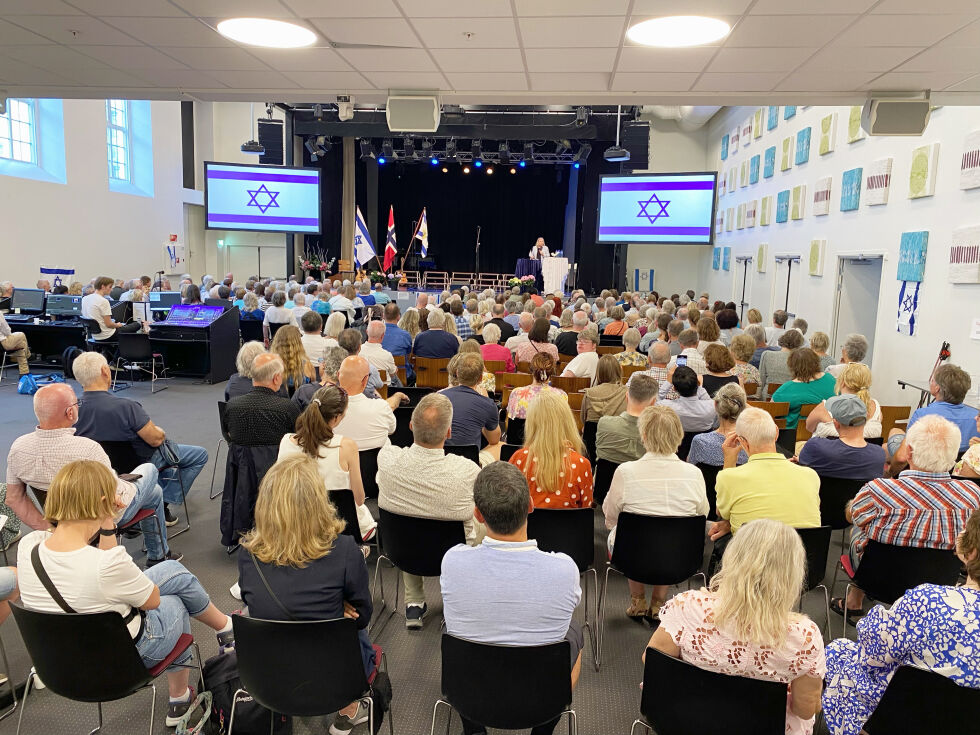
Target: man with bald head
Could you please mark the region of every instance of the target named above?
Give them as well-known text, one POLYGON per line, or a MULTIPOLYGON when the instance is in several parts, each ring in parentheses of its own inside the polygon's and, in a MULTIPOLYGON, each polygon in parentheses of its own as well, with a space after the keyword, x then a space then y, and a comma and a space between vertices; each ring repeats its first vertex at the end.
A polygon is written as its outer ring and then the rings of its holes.
POLYGON ((300 412, 299 405, 278 393, 283 381, 285 368, 281 358, 272 353, 261 353, 254 358, 252 365, 252 390, 246 394, 234 397, 226 404, 226 427, 231 443, 242 446, 259 446, 278 445, 285 434, 293 432, 300 412))
POLYGON ((382 344, 386 333, 386 325, 384 321, 374 320, 369 322, 366 328, 367 342, 361 345, 360 354, 372 365, 377 369, 386 371, 389 386, 402 387, 397 374, 397 370, 392 353, 385 349, 382 344))
POLYGON ((395 431, 396 421, 393 411, 401 403, 410 400, 402 393, 396 393, 386 399, 371 399, 364 393, 370 373, 369 364, 365 358, 359 355, 352 355, 343 361, 338 376, 340 387, 348 394, 348 406, 346 414, 335 429, 335 434, 350 438, 356 442, 359 451, 378 448, 388 443, 388 436, 395 431))
MULTIPOLYGON (((39 426, 32 432, 16 439, 11 446, 7 461, 7 503, 22 522, 36 530, 46 530, 51 526, 26 494, 27 485, 31 486, 43 506, 51 482, 64 465, 77 460, 97 461, 112 470, 110 460, 100 445, 90 439, 76 436, 74 426, 78 419, 79 400, 67 383, 44 386, 34 396, 34 410, 39 426)), ((165 519, 162 489, 157 485, 158 471, 152 463, 144 463, 133 469, 135 481, 131 482, 118 478, 116 488, 117 524, 124 524, 145 508, 153 509, 155 514, 140 523, 147 550, 147 567, 168 559, 179 560, 183 557, 169 549, 165 534, 161 534, 165 519)))

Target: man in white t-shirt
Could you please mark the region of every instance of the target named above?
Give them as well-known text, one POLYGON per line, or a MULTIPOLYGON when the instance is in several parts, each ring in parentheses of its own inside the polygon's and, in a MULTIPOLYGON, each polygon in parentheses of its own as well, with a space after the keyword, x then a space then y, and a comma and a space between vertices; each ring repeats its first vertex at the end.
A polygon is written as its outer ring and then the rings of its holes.
POLYGON ((400 388, 400 382, 397 376, 397 370, 392 353, 382 347, 382 343, 386 329, 385 322, 376 320, 368 323, 366 330, 368 341, 362 345, 359 354, 377 369, 386 371, 389 384, 400 388))
POLYGON ((597 350, 599 339, 598 331, 595 325, 591 324, 578 334, 576 345, 578 353, 576 357, 571 360, 562 373, 562 377, 587 377, 594 382, 599 357, 597 350))
POLYGON ((127 324, 119 323, 113 320, 111 308, 107 296, 114 287, 114 280, 105 276, 94 279, 94 292, 82 298, 82 317, 94 320, 98 324, 100 331, 92 336, 97 340, 101 341, 111 339, 118 331, 127 333, 136 332, 145 327, 148 329, 148 324, 134 321, 127 324))
POLYGON ((388 436, 395 431, 396 421, 393 411, 401 402, 409 402, 407 396, 399 392, 386 399, 371 399, 364 394, 370 372, 369 362, 359 355, 352 355, 343 361, 338 376, 340 386, 348 393, 348 408, 344 417, 335 429, 335 434, 351 438, 358 446, 359 451, 378 448, 388 443, 388 436))

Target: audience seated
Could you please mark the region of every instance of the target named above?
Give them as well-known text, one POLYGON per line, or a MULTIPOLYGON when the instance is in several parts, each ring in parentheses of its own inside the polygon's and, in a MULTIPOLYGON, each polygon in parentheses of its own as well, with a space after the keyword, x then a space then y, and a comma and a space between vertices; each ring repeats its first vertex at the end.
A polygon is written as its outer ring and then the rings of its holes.
POLYGON ((622 383, 622 369, 618 361, 611 355, 602 355, 598 361, 593 385, 585 390, 582 401, 581 412, 582 421, 598 421, 601 416, 614 416, 620 414, 626 407, 626 387, 622 383))
POLYGON ((837 378, 847 363, 862 363, 867 353, 869 346, 867 339, 862 334, 849 334, 846 338, 841 351, 841 358, 839 363, 829 366, 828 371, 837 378))
MULTIPOLYGON (((625 512, 654 516, 708 516, 709 507, 703 475, 699 469, 678 459, 676 452, 683 439, 683 429, 675 413, 663 406, 653 405, 644 409, 639 419, 638 428, 646 453, 639 459, 620 464, 613 475, 608 493, 602 505, 606 528, 610 530, 608 545, 610 555, 615 541, 616 527, 620 513, 625 512)), ((629 579, 631 600, 625 614, 632 618, 648 618, 655 621, 666 598, 667 585, 653 586, 651 603, 647 605, 644 584, 629 579)))
POLYGON ((302 330, 301 341, 308 361, 314 367, 318 367, 325 347, 326 339, 322 336, 323 318, 318 312, 310 310, 305 313, 300 320, 299 324, 302 330))
POLYGON ((413 352, 416 357, 440 359, 447 359, 455 355, 458 350, 460 342, 456 336, 445 331, 444 326, 448 318, 439 310, 429 312, 427 319, 428 329, 419 333, 414 342, 413 352))
POLYGON ((527 340, 517 344, 515 350, 515 362, 529 362, 534 355, 540 352, 544 352, 551 355, 556 362, 559 360, 558 348, 547 340, 550 325, 547 319, 542 317, 534 320, 527 336, 527 340))
POLYGON ((279 356, 284 366, 284 383, 290 396, 303 384, 314 381, 316 377, 314 367, 307 358, 299 329, 291 324, 286 324, 279 329, 272 341, 270 353, 279 356))
POLYGON ((779 346, 779 338, 787 331, 786 326, 788 319, 788 313, 784 310, 780 309, 773 312, 772 320, 773 326, 765 328, 765 332, 768 346, 773 347, 779 346))
POLYGON ((534 317, 529 311, 523 311, 518 318, 516 334, 505 341, 505 347, 513 353, 515 353, 518 347, 522 344, 529 342, 529 335, 534 323, 534 317))
POLYGON ((382 346, 386 329, 385 321, 374 320, 369 322, 366 328, 367 342, 361 343, 359 352, 377 371, 384 370, 388 378, 388 384, 397 387, 401 387, 401 382, 398 377, 393 355, 382 346))
POLYGON ((792 379, 779 386, 770 398, 775 402, 785 402, 789 404, 789 411, 786 418, 786 429, 796 429, 803 404, 817 404, 834 395, 836 384, 836 380, 828 373, 821 372, 819 359, 811 349, 803 347, 790 353, 786 363, 792 379))
POLYGON ((369 364, 363 357, 352 355, 344 360, 338 373, 339 386, 348 394, 349 402, 347 412, 337 427, 337 433, 354 440, 360 451, 378 448, 388 443, 388 436, 396 429, 396 421, 393 410, 403 402, 408 402, 408 398, 402 393, 396 393, 386 399, 369 398, 365 392, 370 374, 369 364))
POLYGON ((445 444, 452 446, 463 446, 467 445, 479 447, 486 441, 490 453, 499 457, 499 442, 501 434, 498 409, 482 383, 484 376, 484 365, 479 353, 464 353, 454 357, 453 372, 456 378, 455 385, 440 392, 451 401, 453 409, 452 433, 445 444))
MULTIPOLYGON (((237 372, 230 376, 225 386, 224 397, 225 403, 234 397, 248 393, 253 388, 251 369, 255 357, 266 352, 264 344, 258 341, 251 341, 243 344, 236 357, 236 364, 237 372)), ((287 396, 284 387, 281 394, 287 396)))
POLYGON ((556 375, 556 365, 552 356, 546 353, 541 353, 534 356, 530 363, 532 379, 531 385, 514 388, 510 393, 507 404, 507 416, 511 419, 526 419, 528 409, 531 403, 538 395, 548 392, 553 392, 567 403, 567 394, 563 390, 550 386, 550 380, 556 375))
MULTIPOLYGON (((413 411, 410 424, 415 443, 406 448, 386 444, 379 453, 377 481, 379 489, 378 507, 384 510, 406 516, 440 520, 463 521, 467 542, 472 545, 483 535, 482 524, 475 521, 473 514, 473 484, 481 468, 466 458, 445 452, 443 448, 451 433, 454 406, 441 392, 423 396, 413 411)), ((427 609, 422 578, 402 572, 406 609, 406 628, 421 629, 427 609)))
POLYGON ((793 375, 788 366, 788 360, 791 353, 803 347, 803 337, 801 333, 792 329, 784 332, 779 338, 779 351, 768 350, 762 353, 759 364, 760 380, 760 395, 765 395, 769 384, 783 384, 793 379, 793 375))
POLYGON ((694 370, 687 366, 681 366, 671 369, 670 382, 661 383, 659 390, 659 399, 679 416, 684 432, 705 432, 714 428, 716 421, 714 405, 708 393, 699 383, 698 376, 694 370), (672 397, 671 388, 676 393, 676 397, 672 397))
POLYGON ((599 358, 597 351, 599 340, 598 331, 595 325, 590 325, 577 335, 576 348, 578 352, 577 356, 570 361, 562 373, 562 377, 586 377, 594 382, 599 358))
POLYGON ((725 347, 730 347, 733 339, 744 332, 739 328, 739 321, 737 312, 733 309, 726 308, 716 315, 716 321, 720 331, 719 339, 725 347))
POLYGON ((294 431, 300 409, 298 405, 279 393, 283 384, 284 370, 282 359, 277 355, 269 353, 258 354, 252 364, 252 390, 245 394, 232 398, 226 405, 226 426, 231 443, 241 446, 278 446, 283 436, 294 431))
MULTIPOLYGON (((362 333, 356 328, 348 328, 341 331, 337 337, 338 346, 344 349, 350 356, 359 355, 363 347, 362 333)), ((365 395, 370 398, 379 398, 378 391, 384 386, 378 368, 368 360, 369 378, 364 391, 365 395)))
POLYGON ((714 396, 718 389, 727 384, 731 383, 740 384, 738 376, 733 373, 734 359, 728 349, 719 343, 712 343, 707 346, 703 354, 705 360, 706 370, 702 377, 702 386, 710 396, 714 396))
MULTIPOLYGON (((570 323, 567 330, 563 328, 554 340, 554 343, 560 355, 573 357, 577 355, 577 342, 578 334, 582 332, 589 324, 589 319, 587 314, 583 311, 576 311, 570 314, 570 323)), ((564 321, 564 312, 562 316, 562 321, 564 321)))
MULTIPOLYGON (((234 645, 231 619, 216 608, 195 576, 176 560, 168 560, 144 571, 138 568, 123 547, 116 544, 115 517, 119 506, 118 480, 106 463, 81 459, 64 464, 52 478, 45 507, 44 528, 22 538, 18 547, 19 584, 22 603, 28 609, 56 613, 66 612, 52 594, 55 590, 72 613, 117 612, 125 622, 142 661, 148 669, 157 665, 172 651, 181 635, 190 632, 190 615, 216 631, 219 648, 226 649, 234 645)), ((188 687, 190 669, 175 666, 188 663, 192 651, 186 650, 167 671, 169 702, 165 725, 174 728, 196 698, 194 689, 188 687)))
POLYGON ((397 304, 390 302, 384 306, 384 314, 385 332, 380 345, 394 357, 405 357, 407 363, 406 368, 406 373, 409 383, 414 382, 414 372, 408 358, 411 354, 414 337, 399 324, 400 316, 400 311, 397 304))
POLYGON ((585 455, 585 449, 567 401, 552 392, 543 392, 536 397, 528 409, 524 446, 513 454, 510 460, 527 478, 533 507, 557 509, 591 507, 594 480, 591 464, 585 455))
POLYGON ((799 453, 799 464, 811 468, 823 477, 845 478, 868 481, 882 476, 885 462, 885 452, 883 447, 865 442, 864 433, 868 410, 865 403, 857 395, 844 394, 828 399, 825 403, 827 413, 831 416, 835 437, 810 437, 799 453))
MULTIPOLYGON (((836 395, 856 395, 868 408, 866 419, 863 428, 863 435, 865 439, 882 437, 882 416, 880 404, 870 397, 871 371, 865 364, 857 363, 844 365, 837 379, 835 389, 836 395)), ((834 437, 838 434, 826 406, 826 400, 812 410, 806 421, 806 427, 815 437, 834 437)))
POLYGON ((264 321, 264 313, 260 306, 259 298, 255 293, 249 292, 244 295, 240 309, 240 320, 264 321))
MULTIPOLYGON (((239 582, 243 599, 251 616, 267 620, 329 620, 343 617, 356 619, 365 676, 371 676, 377 664, 374 650, 367 633, 373 610, 367 569, 361 551, 350 536, 343 534, 344 524, 324 492, 322 473, 317 471, 317 462, 308 456, 297 456, 280 460, 268 470, 262 482, 255 509, 255 528, 243 538, 238 558, 239 582)), ((329 730, 332 735, 344 735, 369 719, 368 707, 361 701, 355 701, 339 711, 329 730)), ((351 467, 358 464, 355 455, 351 467)))
MULTIPOLYGON (((894 478, 874 479, 861 488, 847 507, 846 517, 852 523, 850 557, 853 569, 858 567, 868 540, 899 546, 954 550, 955 542, 972 512, 980 507, 980 486, 970 481, 953 479, 948 470, 953 466, 960 443, 960 429, 940 414, 923 416, 909 430, 905 442, 905 450, 909 467, 894 478)), ((860 614, 865 594, 860 588, 852 586, 846 602, 846 614, 848 621, 860 614)), ((845 615, 844 602, 840 597, 831 600, 831 609, 841 615, 845 615)))
MULTIPOLYGON (((456 356, 450 359, 450 363, 447 367, 450 387, 455 386, 460 384, 455 372, 459 357, 465 354, 472 354, 480 357, 482 362, 481 344, 476 341, 475 336, 463 341, 456 356)), ((492 397, 496 390, 496 377, 494 373, 489 372, 484 363, 480 386, 487 395, 492 397)))
MULTIPOLYGON (((291 400, 297 403, 301 411, 307 409, 317 391, 322 387, 328 385, 339 385, 338 373, 343 362, 349 355, 345 349, 335 346, 326 346, 323 351, 320 360, 320 381, 316 383, 307 383, 300 387, 293 395, 291 400)), ((280 395, 285 392, 281 388, 280 395)))
MULTIPOLYGON (((722 467, 724 463, 724 454, 722 446, 727 436, 735 431, 735 425, 738 418, 747 406, 747 398, 743 389, 736 383, 730 383, 723 386, 715 393, 713 401, 719 427, 713 431, 696 434, 691 441, 687 461, 692 464, 701 464, 722 467)), ((736 464, 743 464, 749 459, 743 450, 737 456, 736 464)))
POLYGON ((265 311, 263 329, 266 342, 271 341, 271 323, 280 324, 295 325, 296 323, 293 314, 293 310, 285 307, 286 299, 286 295, 283 291, 278 291, 272 295, 271 304, 265 311))
POLYGON ((696 329, 685 329, 679 335, 677 340, 680 347, 679 353, 671 358, 668 364, 668 370, 678 366, 686 366, 695 372, 698 377, 702 375, 708 370, 702 354, 698 350, 699 338, 696 329))
POLYGON ((720 332, 717 323, 713 317, 699 319, 697 324, 698 340, 697 350, 703 355, 708 346, 715 344, 725 348, 727 346, 720 340, 720 332))
MULTIPOLYGON (((537 646, 568 640, 570 644, 573 689, 579 677, 584 640, 581 628, 572 618, 581 596, 578 568, 566 554, 540 552, 534 539, 528 539, 527 518, 531 508, 528 486, 523 475, 506 463, 496 462, 483 469, 475 479, 473 487, 476 520, 486 526, 486 535, 481 544, 472 547, 459 545, 448 551, 443 560, 440 580, 443 596, 446 631, 451 635, 475 642, 508 646, 537 646)), ((558 719, 531 728, 531 735, 551 735, 558 719)), ((468 735, 486 732, 482 726, 463 719, 463 732, 468 735)))
POLYGON ((638 352, 637 350, 641 337, 639 330, 632 326, 623 333, 623 337, 624 351, 612 355, 622 367, 633 366, 637 366, 641 367, 647 365, 647 356, 638 352))
MULTIPOLYGON (((638 428, 638 420, 644 409, 655 404, 659 386, 657 380, 645 373, 635 373, 629 382, 626 399, 626 410, 615 416, 609 415, 599 418, 596 431, 596 458, 618 463, 637 460, 646 452, 638 428)), ((661 347, 666 351, 666 345, 661 343, 661 347)))
POLYGON ((666 603, 660 611, 660 625, 647 646, 707 670, 725 674, 785 683, 789 686, 786 709, 786 734, 807 735, 813 732, 814 717, 820 706, 820 699, 826 664, 822 638, 819 627, 805 615, 794 612, 806 573, 806 554, 799 536, 793 528, 776 520, 758 519, 747 524, 725 551, 721 569, 711 580, 709 588, 682 592, 666 603))
POLYGON ((81 316, 95 321, 99 327, 99 332, 91 336, 98 341, 113 340, 117 332, 130 333, 136 332, 149 327, 148 323, 142 323, 135 321, 126 324, 115 322, 112 316, 111 307, 107 298, 113 287, 113 279, 103 276, 95 279, 93 283, 94 291, 82 298, 81 311, 81 316))
POLYGON ((614 306, 607 310, 608 317, 601 321, 602 334, 606 335, 621 336, 627 331, 628 326, 625 320, 625 311, 622 306, 614 306))
POLYGON ((23 332, 13 332, 8 324, 2 314, 0 314, 0 345, 16 362, 18 366, 18 371, 21 376, 29 374, 30 370, 28 365, 28 361, 31 355, 26 337, 23 332))
POLYGON ((833 365, 835 361, 833 357, 827 354, 830 342, 830 338, 825 332, 817 331, 811 337, 809 346, 817 355, 820 360, 821 370, 826 371, 833 365))
POLYGON ((771 351, 779 351, 779 347, 770 348, 767 343, 764 329, 758 324, 752 324, 745 329, 745 334, 751 338, 755 344, 755 348, 752 357, 749 361, 749 364, 757 369, 760 367, 762 355, 766 352, 771 351))
POLYGON ((747 383, 759 384, 760 375, 757 367, 750 363, 755 354, 755 345, 753 337, 747 333, 734 336, 730 343, 729 350, 735 363, 731 373, 740 378, 740 382, 743 386, 747 383))
POLYGON ((647 357, 647 369, 641 373, 633 373, 630 377, 628 384, 639 374, 643 374, 653 378, 660 383, 668 382, 668 366, 670 358, 670 347, 668 343, 664 342, 654 342, 650 347, 647 357))
POLYGON ((483 329, 483 335, 484 341, 480 348, 481 355, 485 361, 501 361, 506 363, 505 372, 515 372, 516 368, 512 354, 507 348, 499 343, 501 336, 501 331, 498 325, 494 322, 490 322, 485 325, 483 329))

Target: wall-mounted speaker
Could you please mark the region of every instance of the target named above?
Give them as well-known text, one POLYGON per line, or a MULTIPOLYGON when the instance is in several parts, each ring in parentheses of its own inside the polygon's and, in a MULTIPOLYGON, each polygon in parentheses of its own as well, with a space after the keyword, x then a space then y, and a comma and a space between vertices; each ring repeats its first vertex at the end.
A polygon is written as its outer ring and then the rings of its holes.
POLYGON ((623 168, 628 171, 644 171, 648 169, 649 165, 650 126, 648 121, 635 121, 622 124, 621 144, 630 154, 629 160, 623 164, 623 168))
POLYGON ((918 136, 923 134, 930 117, 931 106, 928 96, 924 97, 873 97, 865 103, 862 113, 862 127, 869 136, 918 136))
POLYGON ((284 165, 284 124, 282 120, 276 119, 259 119, 257 122, 259 143, 264 147, 265 153, 259 156, 259 164, 284 165))
POLYGON ((438 129, 440 121, 440 106, 438 97, 429 95, 392 95, 387 98, 386 115, 389 130, 393 132, 434 132, 438 129))

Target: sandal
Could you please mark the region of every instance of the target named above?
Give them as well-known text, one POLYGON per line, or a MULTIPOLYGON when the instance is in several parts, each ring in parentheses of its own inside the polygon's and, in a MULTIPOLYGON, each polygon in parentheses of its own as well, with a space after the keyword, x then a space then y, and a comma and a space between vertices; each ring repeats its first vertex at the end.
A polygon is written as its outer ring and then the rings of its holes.
POLYGON ((642 620, 645 616, 647 612, 647 604, 644 597, 633 597, 626 611, 627 618, 628 617, 635 620, 642 620))
POLYGON ((863 617, 863 608, 856 609, 848 608, 845 615, 844 609, 845 599, 839 597, 830 599, 829 607, 832 611, 841 616, 846 618, 847 623, 854 625, 856 619, 863 617))

